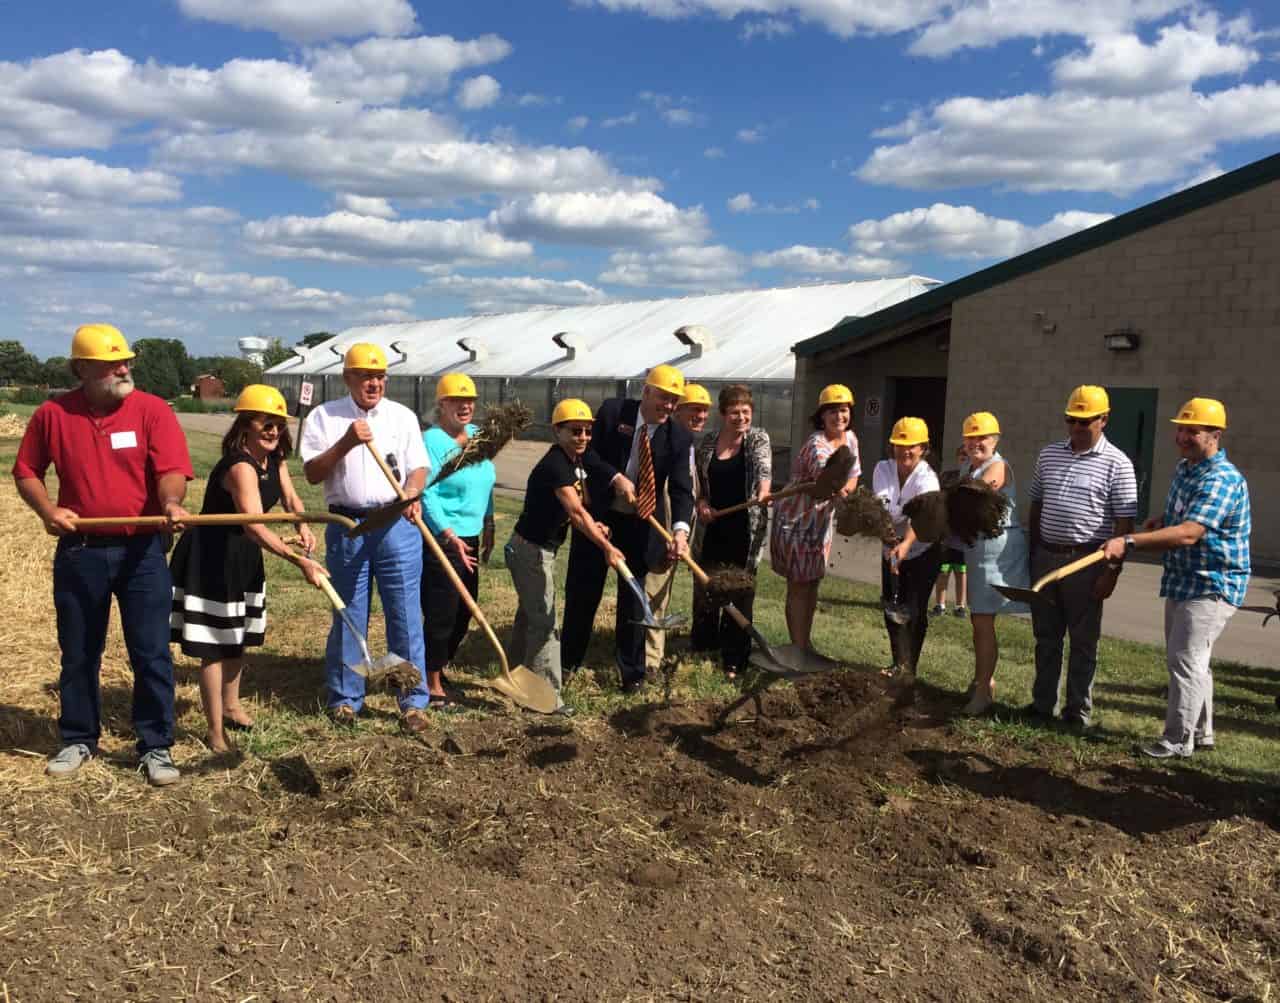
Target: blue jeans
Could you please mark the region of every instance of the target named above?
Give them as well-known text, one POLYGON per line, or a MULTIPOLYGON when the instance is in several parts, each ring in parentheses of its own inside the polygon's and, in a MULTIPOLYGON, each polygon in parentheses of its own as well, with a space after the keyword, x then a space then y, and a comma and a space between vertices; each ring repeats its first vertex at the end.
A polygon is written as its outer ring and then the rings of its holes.
POLYGON ((57 631, 61 655, 59 731, 64 745, 83 744, 96 752, 101 730, 100 666, 110 615, 112 595, 116 596, 133 676, 132 717, 139 753, 172 746, 174 722, 174 677, 169 645, 169 619, 172 601, 171 582, 162 535, 152 534, 122 538, 119 545, 86 547, 78 536, 60 539, 54 556, 53 575, 57 631))
MULTIPOLYGON (((418 528, 402 518, 387 528, 349 540, 341 527, 330 525, 326 528, 326 560, 333 586, 345 602, 352 620, 367 637, 372 584, 376 580, 385 618, 387 651, 397 653, 420 670, 426 665, 420 594, 424 548, 418 528)), ((326 647, 326 674, 329 708, 347 705, 359 712, 364 704, 365 680, 348 667, 363 661, 363 653, 335 611, 326 647)), ((399 692, 400 709, 424 708, 430 703, 424 675, 416 688, 399 692)))

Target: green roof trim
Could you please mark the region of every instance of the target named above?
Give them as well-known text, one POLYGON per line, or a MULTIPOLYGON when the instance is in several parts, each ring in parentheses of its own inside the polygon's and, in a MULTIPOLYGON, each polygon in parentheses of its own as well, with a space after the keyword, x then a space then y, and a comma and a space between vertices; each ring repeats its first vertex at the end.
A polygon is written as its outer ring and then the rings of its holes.
POLYGON ((1097 248, 1280 179, 1280 154, 1276 154, 1130 211, 1099 224, 950 282, 867 316, 848 318, 826 332, 796 343, 791 350, 798 356, 810 356, 947 306, 956 301, 1087 251, 1097 248))

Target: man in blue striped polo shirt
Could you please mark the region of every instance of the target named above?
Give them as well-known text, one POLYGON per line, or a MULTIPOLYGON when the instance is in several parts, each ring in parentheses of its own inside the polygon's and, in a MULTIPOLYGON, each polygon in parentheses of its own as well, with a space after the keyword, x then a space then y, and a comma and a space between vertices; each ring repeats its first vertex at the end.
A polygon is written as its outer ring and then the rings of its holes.
POLYGON ((1192 398, 1171 421, 1176 425, 1175 442, 1182 457, 1172 480, 1163 516, 1148 520, 1142 533, 1114 537, 1103 547, 1110 561, 1121 562, 1129 551, 1140 549, 1165 551, 1160 593, 1165 599, 1166 658, 1170 680, 1165 726, 1162 738, 1141 750, 1156 759, 1191 755, 1196 748, 1214 747, 1211 658, 1212 646, 1245 596, 1250 572, 1251 510, 1247 484, 1220 444, 1227 422, 1223 403, 1209 398, 1192 398))
MULTIPOLYGON (((1132 533, 1137 513, 1136 478, 1131 460, 1103 435, 1111 409, 1105 388, 1085 385, 1073 390, 1065 410, 1068 438, 1045 447, 1039 455, 1030 489, 1031 576, 1034 580, 1097 549, 1111 536, 1132 533)), ((1062 670, 1064 637, 1071 638, 1062 722, 1075 728, 1089 725, 1104 600, 1113 593, 1121 566, 1099 564, 1049 585, 1045 591, 1051 602, 1032 605, 1036 671, 1029 714, 1047 719, 1054 715, 1062 670)))

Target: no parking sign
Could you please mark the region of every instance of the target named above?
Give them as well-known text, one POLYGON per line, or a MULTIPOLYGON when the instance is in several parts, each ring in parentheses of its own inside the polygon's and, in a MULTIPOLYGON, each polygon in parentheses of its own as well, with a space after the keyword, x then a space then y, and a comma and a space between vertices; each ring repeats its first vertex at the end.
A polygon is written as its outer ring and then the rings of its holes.
POLYGON ((313 384, 307 381, 303 381, 300 386, 298 401, 301 406, 311 406, 313 398, 313 384))

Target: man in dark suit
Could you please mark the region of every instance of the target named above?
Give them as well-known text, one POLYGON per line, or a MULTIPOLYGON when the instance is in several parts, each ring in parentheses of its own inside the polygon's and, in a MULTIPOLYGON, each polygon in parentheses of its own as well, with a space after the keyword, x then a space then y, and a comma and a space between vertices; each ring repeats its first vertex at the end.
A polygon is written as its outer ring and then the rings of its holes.
MULTIPOLYGON (((622 501, 604 485, 588 485, 592 516, 609 527, 614 544, 624 553, 628 566, 643 585, 646 573, 668 561, 677 560, 688 550, 688 536, 694 503, 689 462, 691 433, 669 418, 684 395, 684 377, 677 368, 662 364, 649 370, 641 399, 607 399, 596 412, 591 446, 607 464, 622 472, 635 488, 636 504, 622 501), (664 522, 666 501, 669 497, 673 542, 668 545, 636 511, 644 508, 647 495, 659 522, 664 522)), ((570 674, 579 668, 586 653, 607 574, 603 551, 575 531, 571 542, 565 597, 561 652, 563 673, 570 674)), ((644 684, 645 672, 643 612, 639 600, 621 581, 617 587, 616 654, 624 694, 636 691, 644 684)))

